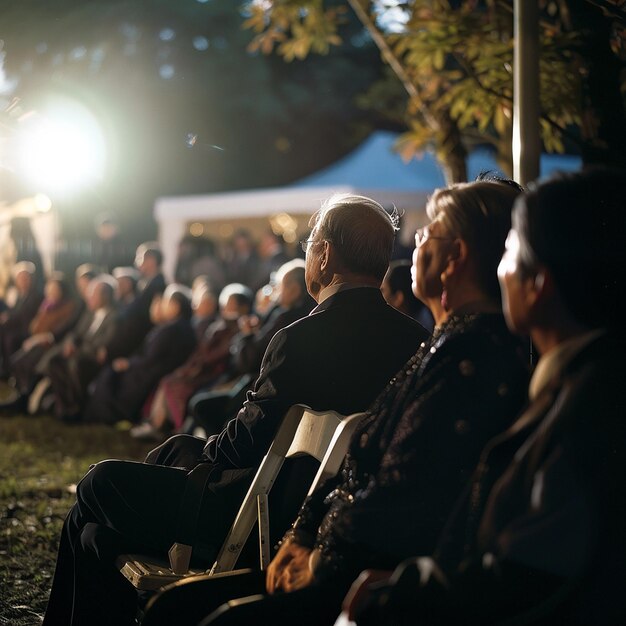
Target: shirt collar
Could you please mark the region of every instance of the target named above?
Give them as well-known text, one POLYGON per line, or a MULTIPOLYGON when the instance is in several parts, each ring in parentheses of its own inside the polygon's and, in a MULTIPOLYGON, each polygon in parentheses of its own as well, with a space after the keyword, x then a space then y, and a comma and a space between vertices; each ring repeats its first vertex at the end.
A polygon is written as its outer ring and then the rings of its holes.
POLYGON ((355 283, 341 283, 328 286, 320 291, 319 296, 318 305, 330 297, 342 291, 346 291, 351 289, 362 288, 366 288, 379 289, 378 287, 374 287, 370 285, 355 283))

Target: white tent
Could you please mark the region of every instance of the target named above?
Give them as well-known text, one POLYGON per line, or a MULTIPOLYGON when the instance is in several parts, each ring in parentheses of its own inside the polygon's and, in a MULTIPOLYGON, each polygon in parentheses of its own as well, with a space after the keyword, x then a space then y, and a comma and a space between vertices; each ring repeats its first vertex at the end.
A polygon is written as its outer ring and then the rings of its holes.
MULTIPOLYGON (((393 149, 398 134, 378 130, 351 153, 332 165, 291 185, 279 188, 240 191, 214 194, 158 198, 153 212, 159 227, 159 241, 164 253, 164 271, 169 278, 173 277, 178 243, 182 237, 190 232, 190 225, 196 224, 199 232, 207 232, 205 226, 210 223, 220 226, 211 233, 220 237, 229 237, 235 226, 279 215, 288 215, 297 225, 299 234, 305 230, 308 217, 319 208, 323 200, 335 193, 354 193, 371 197, 386 207, 394 206, 405 212, 404 232, 411 234, 415 227, 425 221, 423 210, 428 195, 436 188, 445 185, 444 175, 433 154, 425 153, 422 158, 405 163, 393 149)), ((542 176, 558 169, 570 170, 579 168, 580 160, 575 157, 556 155, 542 155, 542 176)), ((499 169, 490 152, 476 151, 468 158, 468 175, 471 180, 481 171, 499 169)))

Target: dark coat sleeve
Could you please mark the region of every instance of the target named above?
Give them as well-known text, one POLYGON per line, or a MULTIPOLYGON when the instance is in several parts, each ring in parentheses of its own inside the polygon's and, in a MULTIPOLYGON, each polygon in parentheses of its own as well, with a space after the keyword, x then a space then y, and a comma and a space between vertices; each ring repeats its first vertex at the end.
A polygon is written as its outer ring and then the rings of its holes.
POLYGON ((252 390, 248 392, 246 401, 236 417, 228 423, 225 429, 219 434, 209 438, 203 454, 209 461, 229 467, 239 468, 250 467, 258 463, 265 453, 286 410, 295 403, 301 386, 298 380, 303 376, 307 376, 305 372, 294 371, 293 358, 288 356, 289 352, 287 333, 280 331, 272 339, 263 359, 260 374, 252 390))

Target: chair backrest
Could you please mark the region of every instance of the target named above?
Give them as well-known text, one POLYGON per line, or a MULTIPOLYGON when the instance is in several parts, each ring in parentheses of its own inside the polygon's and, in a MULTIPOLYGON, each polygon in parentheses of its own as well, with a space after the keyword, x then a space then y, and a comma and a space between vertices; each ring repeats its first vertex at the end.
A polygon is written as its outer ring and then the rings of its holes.
POLYGON ((333 411, 319 412, 302 405, 295 405, 288 410, 274 439, 260 466, 212 568, 210 573, 215 574, 233 569, 240 553, 255 523, 259 518, 259 531, 261 547, 261 566, 262 570, 269 557, 267 518, 267 496, 281 468, 286 457, 309 455, 320 461, 320 466, 310 488, 309 493, 330 476, 336 474, 346 453, 351 436, 364 414, 360 413, 345 417, 333 411))

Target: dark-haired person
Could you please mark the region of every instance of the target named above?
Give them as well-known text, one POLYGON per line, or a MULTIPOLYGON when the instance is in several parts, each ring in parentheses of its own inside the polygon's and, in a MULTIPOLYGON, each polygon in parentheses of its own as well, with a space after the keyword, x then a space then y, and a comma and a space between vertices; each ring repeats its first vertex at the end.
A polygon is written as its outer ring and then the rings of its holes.
POLYGON ((433 317, 426 305, 419 300, 413 292, 412 287, 411 267, 412 263, 408 260, 398 260, 391 263, 381 286, 381 290, 387 303, 407 315, 415 319, 423 326, 432 332, 434 325, 433 317))
POLYGON ((368 417, 353 436, 344 464, 336 477, 327 481, 307 500, 267 570, 263 586, 259 587, 257 573, 218 580, 204 577, 181 583, 159 595, 146 614, 145 626, 164 625, 176 615, 177 625, 197 624, 200 608, 214 609, 222 600, 265 591, 267 596, 249 598, 214 617, 217 623, 301 624, 315 626, 333 624, 340 611, 341 602, 352 581, 364 567, 392 567, 402 562, 406 554, 431 550, 464 487, 486 441, 508 427, 524 403, 527 380, 526 361, 520 342, 509 333, 502 314, 497 269, 510 225, 511 209, 519 191, 495 181, 455 185, 435 192, 426 206, 431 222, 416 233, 413 269, 415 292, 421 299, 436 303, 438 324, 431 339, 423 343, 368 410, 368 417))
POLYGON ((135 259, 135 266, 139 272, 140 278, 137 285, 138 295, 125 307, 123 315, 119 318, 119 322, 115 337, 109 346, 107 357, 109 361, 119 357, 126 357, 139 347, 153 325, 150 315, 150 307, 155 296, 163 293, 166 283, 161 269, 163 256, 157 242, 146 242, 138 246, 135 259))
MULTIPOLYGON (((210 564, 288 407, 301 402, 317 410, 333 409, 345 415, 364 410, 428 334, 421 326, 385 303, 379 287, 388 266, 395 235, 395 221, 376 201, 359 196, 343 195, 330 198, 311 220, 312 232, 305 242, 307 290, 318 303, 312 313, 279 331, 271 340, 264 357, 260 374, 236 418, 219 434, 207 440, 181 435, 172 438, 161 447, 165 458, 170 450, 175 457, 157 459, 164 465, 107 460, 95 465, 77 486, 77 501, 65 521, 50 599, 43 624, 125 625, 134 623, 137 597, 134 589, 115 568, 116 555, 126 552, 155 552, 164 556, 177 537, 177 520, 189 469, 198 468, 212 472, 202 500, 198 526, 202 532, 193 543, 194 553, 210 564)), ((280 535, 288 524, 281 527, 277 515, 273 515, 271 530, 280 535)), ((300 465, 296 477, 303 481, 300 465)))
POLYGON ((155 327, 146 337, 141 348, 128 358, 117 358, 99 374, 95 381, 94 389, 85 410, 85 420, 112 423, 123 420, 138 421, 141 407, 162 377, 171 372, 188 358, 196 344, 196 338, 191 323, 191 294, 187 287, 175 284, 167 286, 162 298, 156 295, 153 310, 155 327))
POLYGON ((437 563, 427 558, 409 560, 394 573, 390 583, 368 599, 367 575, 355 586, 346 606, 358 624, 550 624, 609 626, 626 622, 625 568, 626 558, 626 403, 622 389, 626 375, 623 323, 626 289, 624 282, 626 217, 623 188, 625 171, 594 170, 560 176, 531 187, 515 206, 512 227, 499 271, 506 319, 512 330, 531 336, 541 356, 530 383, 530 404, 511 428, 484 448, 467 497, 461 500, 436 553, 437 563))

